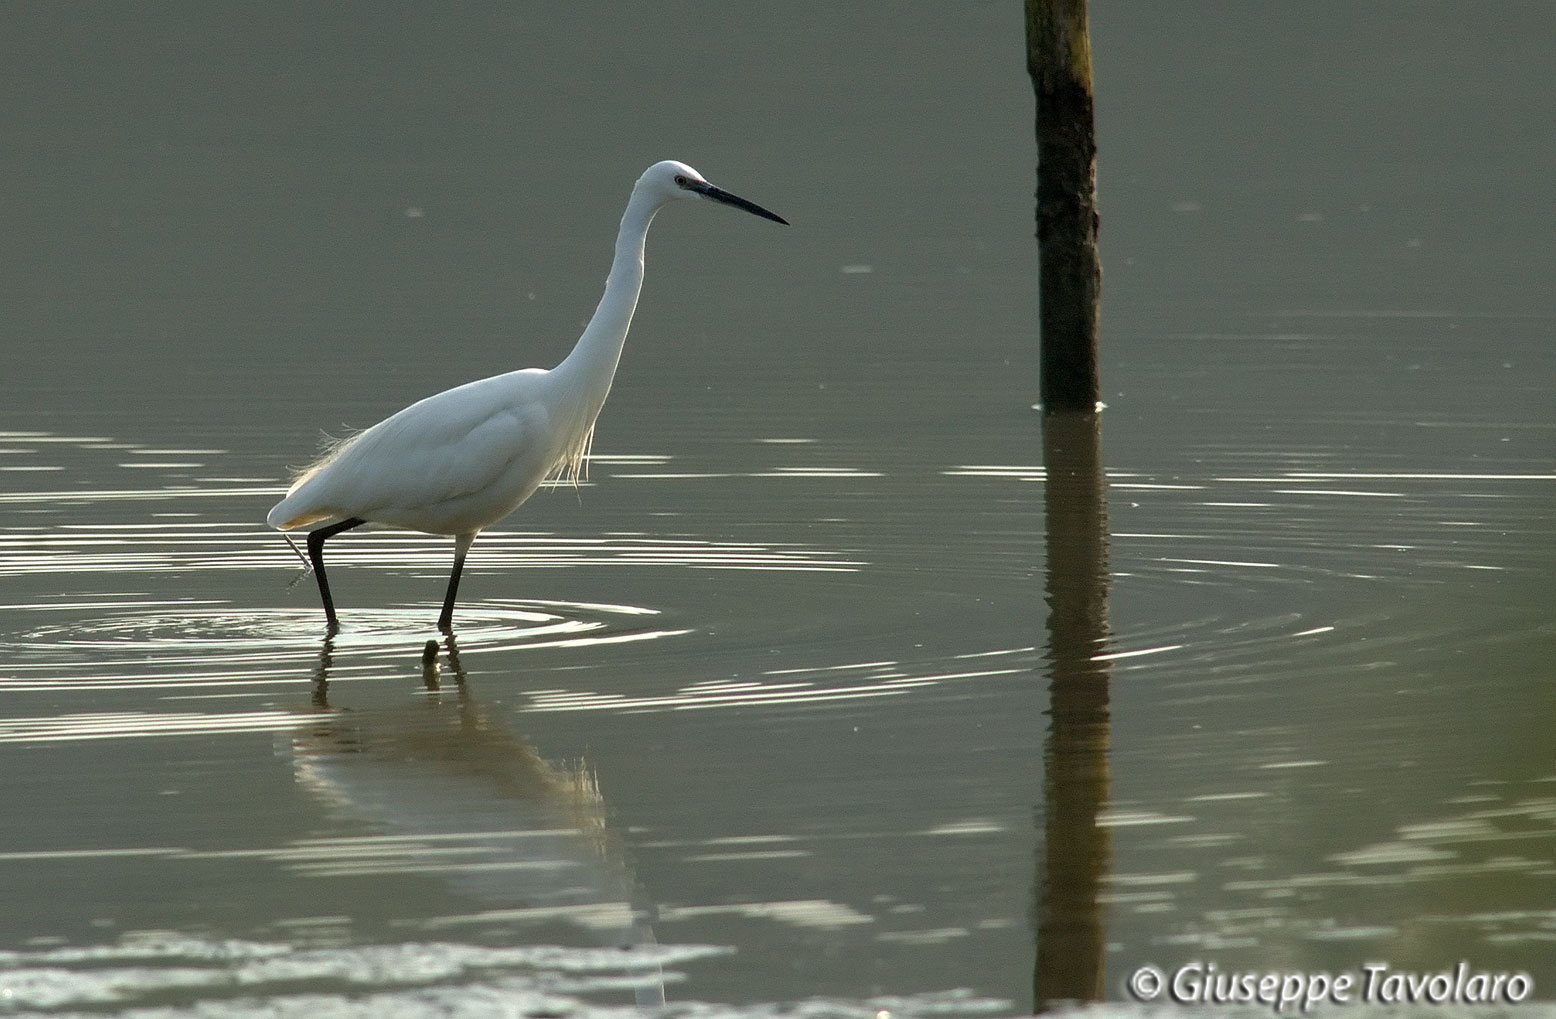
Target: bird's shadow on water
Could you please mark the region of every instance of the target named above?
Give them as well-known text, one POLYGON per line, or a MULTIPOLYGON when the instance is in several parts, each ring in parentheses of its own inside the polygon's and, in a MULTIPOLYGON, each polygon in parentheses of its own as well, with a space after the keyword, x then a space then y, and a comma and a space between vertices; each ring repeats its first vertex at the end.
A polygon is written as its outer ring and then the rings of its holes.
MULTIPOLYGON (((300 784, 314 792, 349 831, 379 846, 393 842, 409 874, 435 875, 461 904, 452 914, 408 919, 434 931, 471 930, 483 939, 522 943, 543 928, 550 935, 563 926, 587 943, 628 949, 653 947, 652 908, 637 885, 624 842, 611 826, 595 773, 586 760, 551 762, 475 695, 453 635, 427 641, 420 653, 421 690, 385 705, 347 707, 350 683, 336 696, 330 677, 337 665, 333 634, 322 641, 312 677, 311 699, 317 722, 297 729, 290 738, 290 756, 300 784)), ((647 959, 634 988, 639 1004, 663 1004, 663 976, 647 959)), ((372 862, 370 870, 383 874, 383 863, 372 862)))

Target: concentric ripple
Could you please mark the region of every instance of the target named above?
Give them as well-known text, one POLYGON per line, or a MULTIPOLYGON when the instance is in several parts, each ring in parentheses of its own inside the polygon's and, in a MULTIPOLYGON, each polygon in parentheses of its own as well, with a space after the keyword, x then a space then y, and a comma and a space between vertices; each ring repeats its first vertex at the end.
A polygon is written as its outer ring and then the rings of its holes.
MULTIPOLYGON (((1441 672, 1446 648, 1455 656, 1516 672, 1536 668, 1550 642, 1548 582, 1531 550, 1548 549, 1555 538, 1550 515, 1556 475, 1538 461, 1408 463, 1349 450, 1225 446, 1196 449, 1173 471, 1105 470, 1105 553, 1095 562, 1069 565, 1102 577, 1109 595, 1109 637, 1091 656, 1117 674, 1152 675, 1181 702, 1273 690, 1300 677, 1306 683, 1337 675, 1393 676, 1441 672)), ((1047 477, 1039 464, 963 464, 941 472, 959 483, 1018 488, 1047 477)))
MULTIPOLYGON (((209 604, 128 601, 3 607, 37 621, 0 638, 0 653, 9 659, 8 675, 0 678, 0 692, 115 690, 231 691, 295 683, 315 668, 321 651, 322 629, 317 609, 245 609, 209 604)), ((637 606, 546 601, 486 600, 462 610, 458 637, 460 652, 571 647, 654 640, 686 634, 688 630, 657 625, 658 611, 637 606)), ((430 636, 436 605, 354 609, 328 644, 335 661, 330 676, 332 682, 381 674, 385 658, 403 660, 419 651, 418 636, 430 636)))

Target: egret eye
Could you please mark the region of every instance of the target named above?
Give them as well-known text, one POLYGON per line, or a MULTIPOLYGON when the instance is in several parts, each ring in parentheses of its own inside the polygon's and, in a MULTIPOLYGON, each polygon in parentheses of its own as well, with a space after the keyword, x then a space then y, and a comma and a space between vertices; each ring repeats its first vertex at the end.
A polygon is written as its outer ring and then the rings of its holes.
POLYGON ((674 178, 674 182, 679 186, 683 188, 689 186, 689 179, 684 175, 677 174, 674 178))

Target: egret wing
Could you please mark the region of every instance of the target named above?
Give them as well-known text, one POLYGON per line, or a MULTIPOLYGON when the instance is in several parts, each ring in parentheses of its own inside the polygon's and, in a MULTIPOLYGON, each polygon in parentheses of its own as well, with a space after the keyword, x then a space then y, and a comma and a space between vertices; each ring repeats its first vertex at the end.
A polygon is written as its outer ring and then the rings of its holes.
POLYGON ((438 533, 470 533, 509 513, 530 494, 554 461, 545 407, 538 390, 543 372, 530 370, 473 382, 419 401, 349 440, 303 478, 269 516, 273 526, 294 527, 322 519, 353 517, 438 533))

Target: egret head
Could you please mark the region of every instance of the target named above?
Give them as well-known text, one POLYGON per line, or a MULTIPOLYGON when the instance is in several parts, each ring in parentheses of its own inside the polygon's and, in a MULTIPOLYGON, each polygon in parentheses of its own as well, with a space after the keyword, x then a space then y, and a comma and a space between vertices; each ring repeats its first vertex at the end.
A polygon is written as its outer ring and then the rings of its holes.
POLYGON ((661 203, 687 198, 704 198, 735 207, 781 224, 788 225, 786 220, 755 204, 709 183, 698 171, 684 163, 672 160, 666 160, 649 167, 638 181, 635 190, 651 194, 661 203))

